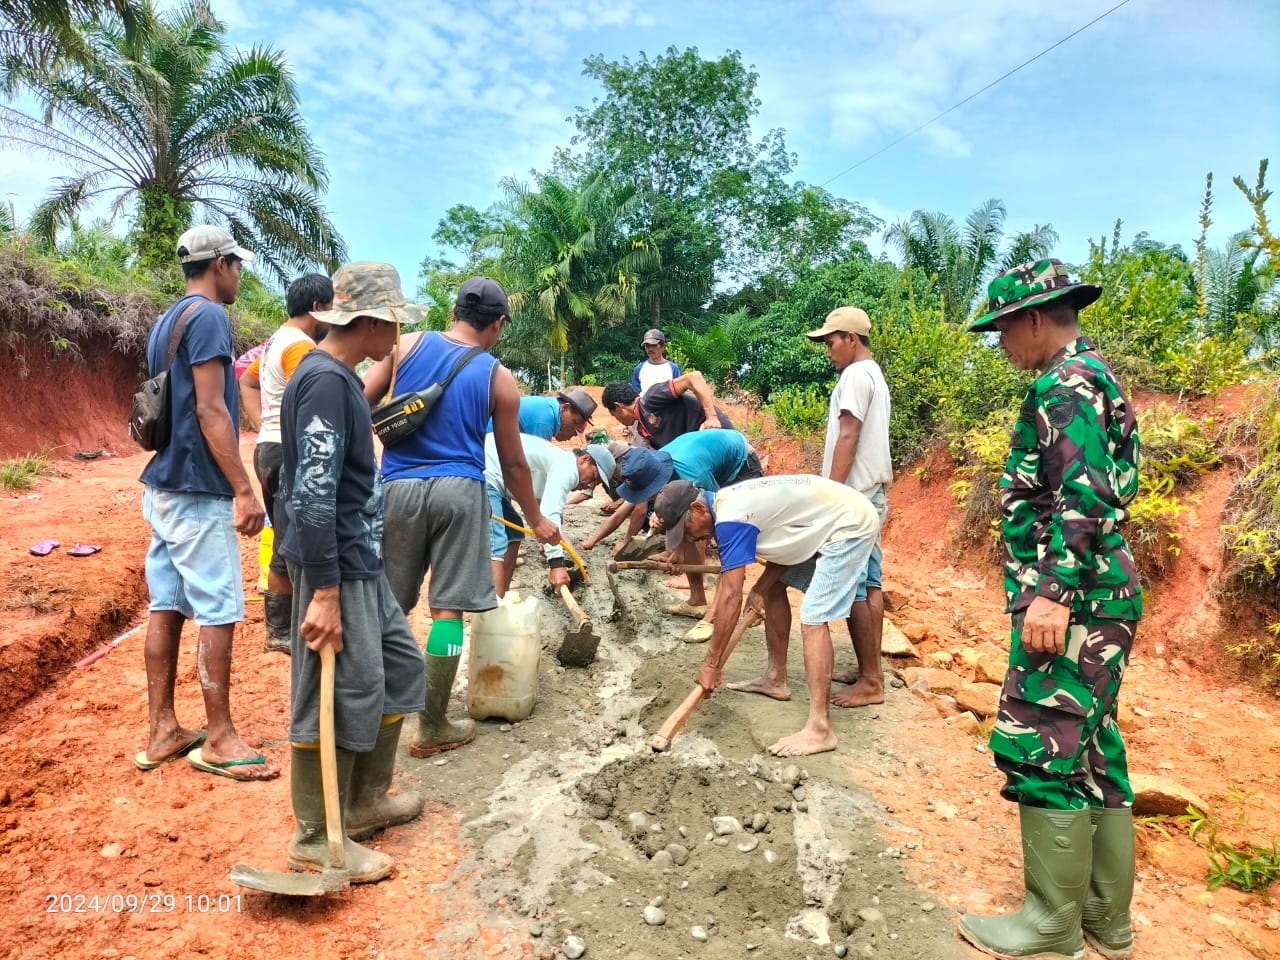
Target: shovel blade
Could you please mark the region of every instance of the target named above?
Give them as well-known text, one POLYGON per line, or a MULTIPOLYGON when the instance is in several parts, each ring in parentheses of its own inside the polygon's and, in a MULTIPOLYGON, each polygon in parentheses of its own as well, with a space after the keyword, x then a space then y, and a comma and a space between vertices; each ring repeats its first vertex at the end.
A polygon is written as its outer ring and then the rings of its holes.
POLYGON ((329 870, 318 873, 300 873, 263 870, 246 864, 237 864, 230 870, 229 877, 237 885, 258 891, 287 896, 319 896, 340 891, 347 885, 347 875, 343 871, 329 870))
POLYGON ((557 654, 558 661, 565 666, 587 667, 595 660, 600 639, 594 632, 591 623, 587 620, 577 631, 567 631, 557 654))

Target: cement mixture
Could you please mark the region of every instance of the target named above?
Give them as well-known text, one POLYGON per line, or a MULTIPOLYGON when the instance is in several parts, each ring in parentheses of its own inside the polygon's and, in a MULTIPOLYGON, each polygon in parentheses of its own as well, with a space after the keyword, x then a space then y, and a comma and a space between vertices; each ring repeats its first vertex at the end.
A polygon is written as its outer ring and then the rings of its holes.
MULTIPOLYGON (((602 638, 598 660, 586 669, 564 668, 553 657, 563 633, 574 625, 559 598, 544 590, 546 565, 529 545, 512 587, 543 595, 539 623, 543 643, 539 701, 531 718, 519 724, 483 722, 475 744, 438 758, 416 761, 402 751, 405 777, 431 798, 466 806, 464 829, 476 852, 458 864, 453 877, 478 883, 481 895, 525 915, 533 942, 552 954, 595 958, 764 957, 782 960, 831 956, 948 958, 968 956, 954 935, 951 911, 907 879, 904 862, 918 844, 888 845, 882 829, 906 830, 855 779, 854 769, 894 776, 902 763, 880 744, 883 727, 907 721, 909 696, 897 686, 885 704, 856 711, 832 709, 840 744, 835 752, 791 761, 764 755, 764 745, 802 725, 806 709, 798 632, 792 643, 792 700, 788 704, 723 689, 699 708, 667 754, 653 754, 647 738, 688 691, 706 646, 682 641, 691 621, 661 614, 662 603, 679 598, 659 571, 626 571, 606 576, 607 544, 585 558, 592 579, 577 595, 602 638)), ((735 680, 763 662, 763 630, 750 631, 725 673, 735 680)), ((565 531, 577 542, 600 519, 594 501, 566 510, 565 531)), ((455 710, 465 704, 465 675, 455 691, 455 710)))

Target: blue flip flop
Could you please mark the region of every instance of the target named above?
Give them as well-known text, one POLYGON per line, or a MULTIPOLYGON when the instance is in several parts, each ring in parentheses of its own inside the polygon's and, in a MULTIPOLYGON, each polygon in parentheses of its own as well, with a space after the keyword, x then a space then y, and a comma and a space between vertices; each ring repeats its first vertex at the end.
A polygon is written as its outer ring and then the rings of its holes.
POLYGON ((265 755, 260 752, 252 757, 232 759, 224 761, 208 761, 204 760, 201 749, 197 748, 190 752, 188 759, 192 767, 203 772, 225 777, 242 782, 257 780, 264 778, 238 776, 233 768, 241 766, 248 766, 265 764, 265 755))
POLYGON ((148 772, 156 769, 164 764, 185 756, 203 744, 207 736, 207 731, 201 730, 190 741, 168 756, 158 760, 148 760, 146 749, 135 755, 134 762, 138 770, 148 772))

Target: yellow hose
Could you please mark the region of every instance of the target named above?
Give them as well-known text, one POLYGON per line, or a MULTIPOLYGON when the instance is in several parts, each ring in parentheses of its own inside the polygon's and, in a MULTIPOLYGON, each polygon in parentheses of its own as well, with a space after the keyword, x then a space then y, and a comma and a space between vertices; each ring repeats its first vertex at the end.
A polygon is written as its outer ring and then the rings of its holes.
MULTIPOLYGON (((579 556, 570 543, 562 538, 559 543, 563 547, 573 560, 581 573, 584 583, 589 583, 589 576, 584 565, 579 556)), ((491 514, 491 519, 503 524, 508 527, 522 532, 537 539, 535 532, 531 529, 511 522, 501 517, 491 514)))

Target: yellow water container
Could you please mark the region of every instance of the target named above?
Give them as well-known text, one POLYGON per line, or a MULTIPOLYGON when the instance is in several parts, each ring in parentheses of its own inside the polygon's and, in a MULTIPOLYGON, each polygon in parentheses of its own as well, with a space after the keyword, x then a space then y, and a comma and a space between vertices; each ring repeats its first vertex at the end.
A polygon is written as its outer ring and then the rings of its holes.
POLYGON ((541 642, 538 630, 539 597, 533 596, 522 599, 518 591, 509 591, 495 609, 474 615, 471 628, 469 650, 467 703, 469 715, 474 719, 501 718, 513 723, 525 719, 532 713, 538 692, 538 673, 541 642))
POLYGON ((273 529, 269 522, 265 522, 260 534, 259 557, 259 575, 257 587, 259 593, 265 593, 268 588, 268 575, 269 567, 273 553, 274 535, 273 529))

